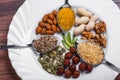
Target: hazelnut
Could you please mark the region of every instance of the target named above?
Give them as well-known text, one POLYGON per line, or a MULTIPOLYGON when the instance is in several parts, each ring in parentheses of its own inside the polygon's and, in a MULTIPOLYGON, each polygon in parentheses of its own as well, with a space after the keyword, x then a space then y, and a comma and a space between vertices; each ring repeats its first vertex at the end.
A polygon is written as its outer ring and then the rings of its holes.
POLYGON ((62 67, 60 68, 58 68, 57 71, 57 75, 63 75, 65 71, 66 70, 62 67))
POLYGON ((79 70, 82 71, 84 71, 86 68, 86 64, 85 63, 81 63, 79 66, 79 70))
POLYGON ((74 54, 76 54, 76 48, 74 47, 70 47, 70 52, 74 54))
POLYGON ((64 66, 66 67, 70 65, 70 60, 66 59, 64 61, 64 66))
POLYGON ((70 64, 69 70, 72 72, 76 70, 76 67, 73 63, 71 66, 70 64))
POLYGON ((66 70, 64 74, 65 79, 66 78, 70 78, 72 74, 70 70, 66 70))
POLYGON ((69 52, 65 54, 65 59, 71 59, 73 56, 74 55, 70 52, 69 52))
POLYGON ((93 67, 92 65, 88 64, 87 65, 86 69, 89 74, 91 71, 92 71, 93 67))
POLYGON ((77 56, 73 57, 72 60, 73 64, 78 64, 80 60, 81 59, 77 56))
POLYGON ((73 78, 78 78, 80 76, 80 72, 77 70, 76 69, 73 73, 73 78))

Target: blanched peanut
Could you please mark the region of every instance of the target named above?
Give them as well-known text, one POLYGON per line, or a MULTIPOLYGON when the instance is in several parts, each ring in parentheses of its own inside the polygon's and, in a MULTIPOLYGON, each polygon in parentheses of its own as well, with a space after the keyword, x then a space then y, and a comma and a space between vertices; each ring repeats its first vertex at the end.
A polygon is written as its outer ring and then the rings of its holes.
POLYGON ((78 25, 81 24, 85 24, 89 22, 89 17, 86 17, 84 16, 80 18, 77 18, 75 22, 77 26, 78 25))
POLYGON ((95 22, 97 21, 98 17, 95 15, 93 15, 90 19, 89 23, 86 25, 86 30, 88 31, 92 30, 95 26, 95 22))
POLYGON ((75 28, 73 32, 75 36, 76 35, 77 36, 78 35, 84 31, 85 30, 85 26, 87 26, 83 24, 75 28))
POLYGON ((93 14, 89 11, 85 10, 87 9, 82 8, 78 8, 77 10, 77 14, 80 14, 78 15, 83 16, 92 17, 93 14))

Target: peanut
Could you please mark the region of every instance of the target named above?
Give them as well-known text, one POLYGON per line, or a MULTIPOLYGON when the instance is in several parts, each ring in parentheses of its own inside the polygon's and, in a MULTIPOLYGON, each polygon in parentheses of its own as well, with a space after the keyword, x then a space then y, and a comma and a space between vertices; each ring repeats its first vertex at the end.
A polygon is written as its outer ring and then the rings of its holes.
POLYGON ((86 25, 86 30, 88 31, 93 30, 95 26, 95 22, 97 21, 98 17, 95 15, 93 15, 90 19, 89 23, 86 25))
POLYGON ((87 9, 81 8, 79 8, 78 7, 77 12, 80 16, 82 15, 83 16, 92 17, 93 14, 89 11, 85 10, 87 9))
POLYGON ((89 17, 86 17, 84 16, 80 18, 77 18, 75 22, 77 26, 78 25, 81 24, 85 24, 89 22, 89 17))

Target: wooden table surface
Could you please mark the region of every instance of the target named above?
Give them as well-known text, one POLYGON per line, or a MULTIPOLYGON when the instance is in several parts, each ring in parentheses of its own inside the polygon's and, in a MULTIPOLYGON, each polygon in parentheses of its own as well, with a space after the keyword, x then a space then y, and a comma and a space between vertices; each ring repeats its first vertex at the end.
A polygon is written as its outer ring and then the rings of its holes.
MULTIPOLYGON (((9 29, 9 25, 11 21, 13 16, 19 7, 21 5, 22 5, 25 0, 0 0, 0 45, 6 44, 7 42, 7 34, 9 29)), ((8 53, 7 50, 5 51, 0 51, 0 80, 21 80, 16 73, 12 67, 10 61, 8 57, 8 53)), ((120 8, 120 0, 114 0, 114 1, 120 8)), ((119 74, 115 80, 120 80, 120 74, 119 74)))

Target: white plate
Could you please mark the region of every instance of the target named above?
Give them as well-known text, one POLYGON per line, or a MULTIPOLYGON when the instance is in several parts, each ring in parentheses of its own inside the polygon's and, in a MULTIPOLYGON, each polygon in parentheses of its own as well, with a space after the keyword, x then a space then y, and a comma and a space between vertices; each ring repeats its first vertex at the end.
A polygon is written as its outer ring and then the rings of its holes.
MULTIPOLYGON (((19 9, 15 15, 11 23, 9 28, 8 39, 8 44, 11 44, 24 45, 29 43, 36 37, 35 32, 35 28, 37 27, 38 23, 41 19, 44 14, 50 12, 54 9, 58 9, 64 2, 64 0, 27 0, 19 9)), ((70 4, 75 7, 76 6, 83 7, 88 9, 97 15, 103 20, 105 21, 107 25, 108 37, 108 42, 109 42, 108 46, 108 50, 106 54, 106 59, 114 64, 119 67, 120 67, 120 51, 119 47, 120 43, 120 36, 119 38, 120 30, 120 11, 116 5, 114 4, 112 0, 69 0, 70 4)), ((25 48, 27 49, 19 49, 13 50, 15 49, 8 50, 9 53, 9 57, 13 66, 17 73, 21 78, 23 80, 68 80, 62 77, 51 75, 42 69, 41 65, 39 64, 37 60, 38 56, 36 56, 30 48, 25 48)), ((79 78, 76 79, 79 80, 114 80, 114 79, 118 73, 112 70, 104 65, 101 65, 93 69, 92 73, 88 74, 81 74, 79 78)), ((71 79, 73 78, 69 79, 70 80, 73 80, 71 79)))

